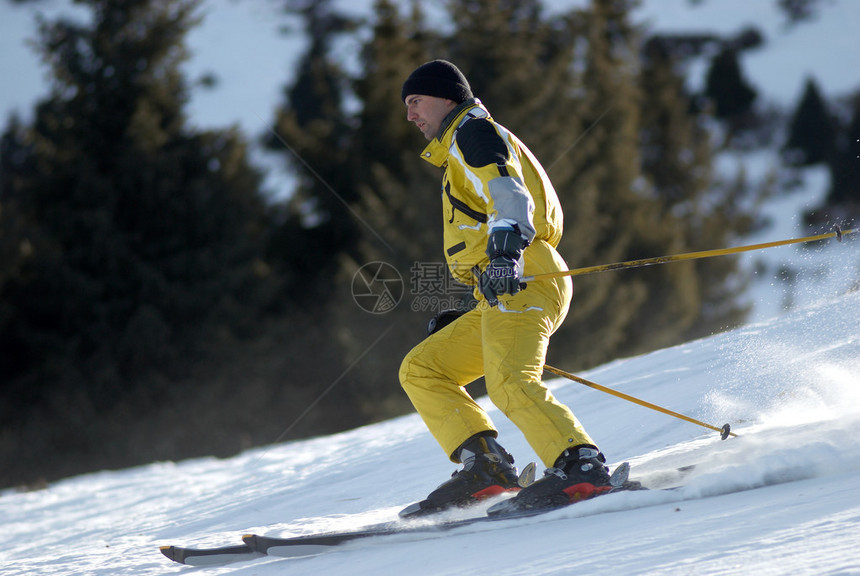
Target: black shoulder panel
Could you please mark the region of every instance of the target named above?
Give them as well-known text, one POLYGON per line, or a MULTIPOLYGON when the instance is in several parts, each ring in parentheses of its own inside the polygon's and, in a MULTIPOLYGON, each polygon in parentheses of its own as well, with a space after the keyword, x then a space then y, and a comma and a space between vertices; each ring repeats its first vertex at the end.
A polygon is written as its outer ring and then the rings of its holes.
POLYGON ((495 130, 490 121, 484 118, 476 118, 468 121, 459 128, 456 135, 456 139, 468 165, 474 167, 481 167, 491 164, 504 164, 508 157, 508 150, 503 140, 495 130))

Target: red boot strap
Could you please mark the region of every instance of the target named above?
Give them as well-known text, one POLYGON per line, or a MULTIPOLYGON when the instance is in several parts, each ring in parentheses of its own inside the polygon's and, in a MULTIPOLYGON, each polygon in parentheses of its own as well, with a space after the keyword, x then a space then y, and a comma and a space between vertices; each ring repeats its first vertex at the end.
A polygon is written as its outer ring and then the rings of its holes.
POLYGON ((595 486, 590 483, 578 483, 564 489, 563 492, 567 494, 571 502, 575 502, 588 499, 613 489, 611 486, 595 486))
POLYGON ((493 485, 472 494, 475 499, 482 499, 491 497, 496 496, 502 494, 506 492, 511 492, 518 491, 520 488, 519 487, 507 488, 497 485, 493 485))

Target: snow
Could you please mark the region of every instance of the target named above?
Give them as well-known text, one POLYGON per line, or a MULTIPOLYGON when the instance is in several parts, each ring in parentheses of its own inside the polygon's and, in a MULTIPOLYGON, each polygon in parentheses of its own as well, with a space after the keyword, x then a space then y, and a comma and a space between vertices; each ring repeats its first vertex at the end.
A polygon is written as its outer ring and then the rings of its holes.
MULTIPOLYGON (((299 559, 264 559, 204 569, 206 574, 269 575, 288 573, 410 574, 431 575, 474 573, 554 575, 567 574, 860 574, 860 481, 860 389, 857 375, 860 371, 860 292, 852 292, 766 321, 643 356, 616 361, 584 374, 586 378, 717 426, 729 421, 738 437, 721 441, 719 434, 563 379, 548 381, 556 396, 574 409, 613 464, 631 461, 634 476, 654 485, 684 484, 680 491, 623 493, 585 502, 536 518, 462 528, 448 534, 379 538, 319 556, 299 559), (694 471, 680 481, 674 468, 696 463, 694 471)), ((234 544, 247 531, 285 536, 348 528, 394 519, 399 509, 424 495, 454 470, 415 414, 335 435, 253 449, 231 459, 202 458, 178 463, 167 462, 70 478, 33 492, 4 491, 0 496, 0 574, 88 574, 93 575, 198 573, 202 570, 174 564, 159 554, 159 545, 216 546, 234 544)), ((536 458, 517 430, 484 398, 480 399, 501 431, 500 439, 522 464, 536 458)))
MULTIPOLYGON (((747 297, 756 307, 750 322, 742 328, 634 358, 622 359, 581 374, 591 380, 717 426, 729 422, 739 437, 721 441, 717 433, 559 378, 547 381, 557 396, 573 408, 613 465, 631 461, 634 476, 657 486, 684 483, 680 490, 625 493, 589 501, 538 518, 462 528, 451 534, 377 539, 317 557, 290 560, 266 559, 200 570, 171 563, 157 550, 160 545, 215 546, 234 544, 244 532, 286 535, 350 528, 393 519, 400 508, 425 495, 454 470, 415 414, 339 434, 253 449, 229 459, 205 458, 89 474, 59 481, 39 491, 0 491, 0 573, 7 575, 235 574, 264 576, 287 573, 564 575, 569 574, 860 574, 860 385, 860 308, 858 243, 856 237, 823 250, 786 247, 743 255, 746 271, 759 277, 747 297), (786 263, 799 272, 796 283, 777 281, 774 270, 786 263), (698 466, 682 480, 672 471, 690 463, 698 466)), ((277 30, 288 22, 278 11, 278 4, 207 0, 203 28, 189 37, 191 78, 212 71, 221 81, 216 90, 193 89, 188 113, 199 126, 219 128, 236 122, 251 136, 263 131, 301 46, 277 30)), ((771 8, 753 16, 753 2, 713 0, 694 6, 684 0, 646 1, 640 15, 662 30, 716 29, 734 33, 751 20, 767 27, 768 48, 748 55, 750 79, 768 78, 764 97, 787 105, 798 97, 810 69, 829 96, 858 88, 853 63, 860 62, 859 12, 852 0, 825 2, 817 22, 786 30, 771 8)), ((0 92, 0 115, 16 110, 27 118, 34 99, 47 93, 45 72, 22 42, 32 36, 34 11, 51 17, 72 10, 66 0, 44 0, 34 5, 0 4, 0 74, 17 80, 0 92)), ((818 204, 826 184, 825 172, 805 171, 805 185, 770 202, 766 209, 775 224, 744 244, 808 235, 799 213, 818 204)), ((516 429, 485 399, 481 398, 501 432, 501 441, 521 465, 537 458, 516 429)), ((728 170, 741 161, 758 180, 778 161, 771 151, 724 159, 728 170)))
MULTIPOLYGON (((661 32, 716 32, 731 38, 750 26, 758 29, 764 34, 765 46, 743 53, 742 60, 744 75, 756 88, 762 90, 762 99, 785 106, 794 106, 799 99, 807 78, 814 78, 829 97, 844 96, 860 88, 860 79, 852 71, 860 67, 860 39, 856 32, 860 26, 860 13, 854 0, 828 0, 819 3, 818 14, 811 22, 790 26, 774 0, 708 0, 696 2, 689 0, 646 0, 635 14, 636 19, 661 32)), ((705 67, 697 67, 700 81, 704 78, 705 67)))

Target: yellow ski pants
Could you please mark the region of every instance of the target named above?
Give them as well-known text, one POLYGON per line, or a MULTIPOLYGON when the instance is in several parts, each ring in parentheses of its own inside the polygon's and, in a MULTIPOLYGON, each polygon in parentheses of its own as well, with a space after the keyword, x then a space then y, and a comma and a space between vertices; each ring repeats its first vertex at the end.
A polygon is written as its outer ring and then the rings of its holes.
MULTIPOLYGON (((501 296, 499 306, 491 307, 482 298, 477 307, 428 337, 409 352, 402 363, 399 376, 402 386, 430 431, 450 458, 456 462, 456 451, 465 440, 480 432, 497 432, 490 418, 465 390, 465 386, 483 375, 490 399, 520 430, 545 466, 551 467, 564 450, 582 444, 594 444, 569 408, 557 401, 540 380, 550 337, 565 319, 572 296, 572 282, 568 277, 554 280, 536 281, 513 296, 501 296)), ((544 241, 537 240, 524 251, 525 276, 566 269, 566 264, 554 249, 544 241)))

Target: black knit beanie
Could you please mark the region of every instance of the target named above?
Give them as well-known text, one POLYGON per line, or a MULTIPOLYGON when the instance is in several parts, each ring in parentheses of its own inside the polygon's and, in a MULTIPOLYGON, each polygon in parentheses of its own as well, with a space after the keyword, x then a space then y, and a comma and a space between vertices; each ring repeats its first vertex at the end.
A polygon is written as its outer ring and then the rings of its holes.
POLYGON ((449 99, 459 104, 473 97, 469 83, 460 70, 453 64, 445 60, 434 60, 421 65, 412 72, 402 86, 401 99, 405 102, 406 97, 412 94, 426 95, 449 99))

